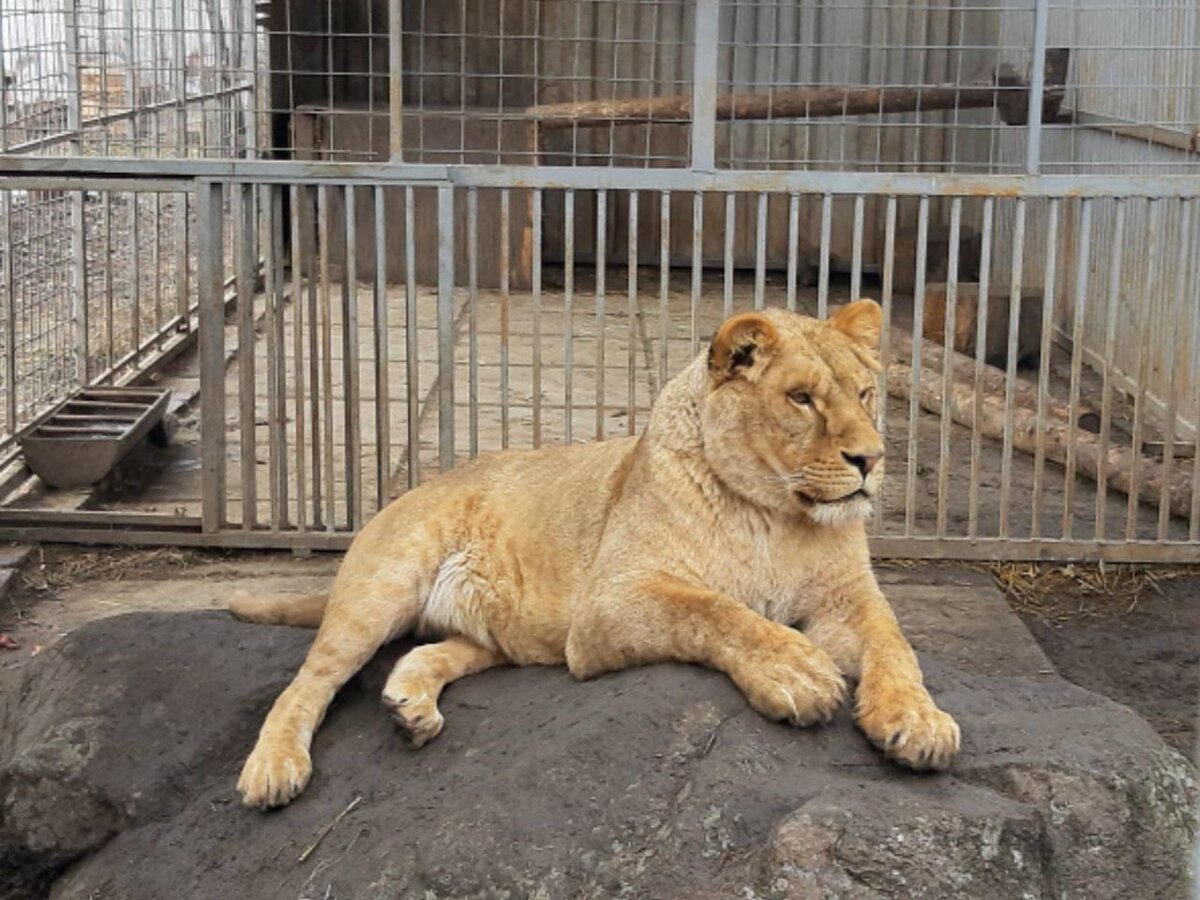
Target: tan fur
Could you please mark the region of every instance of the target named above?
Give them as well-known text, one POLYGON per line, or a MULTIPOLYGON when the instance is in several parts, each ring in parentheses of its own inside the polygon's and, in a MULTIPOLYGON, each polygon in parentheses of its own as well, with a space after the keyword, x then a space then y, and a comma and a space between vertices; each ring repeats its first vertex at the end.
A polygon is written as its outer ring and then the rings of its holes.
MULTIPOLYGON (((959 728, 927 695, 916 660, 872 574, 863 522, 881 485, 883 443, 873 424, 879 308, 866 299, 846 306, 826 323, 778 310, 736 315, 721 328, 709 349, 664 388, 642 437, 535 451, 508 451, 479 459, 405 494, 373 519, 355 539, 339 571, 314 643, 302 668, 267 717, 238 785, 246 804, 263 808, 289 803, 310 779, 310 741, 336 691, 386 642, 409 631, 444 640, 415 649, 398 662, 384 690, 384 703, 416 746, 436 736, 443 724, 435 702, 445 684, 498 664, 563 664, 580 679, 654 661, 681 660, 726 672, 756 709, 770 718, 805 726, 830 719, 845 697, 844 675, 857 680, 856 717, 864 733, 891 758, 914 769, 945 769, 959 748, 959 728)), ((237 599, 234 612, 248 621, 314 623, 324 600, 237 599)))

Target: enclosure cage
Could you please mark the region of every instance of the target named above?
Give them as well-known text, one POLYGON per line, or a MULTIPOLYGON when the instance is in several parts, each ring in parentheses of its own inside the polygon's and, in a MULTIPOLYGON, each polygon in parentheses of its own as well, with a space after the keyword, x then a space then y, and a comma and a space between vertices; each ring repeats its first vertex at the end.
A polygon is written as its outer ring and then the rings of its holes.
POLYGON ((640 433, 661 386, 702 350, 721 319, 736 310, 781 306, 821 316, 850 298, 871 295, 884 306, 880 415, 890 475, 871 530, 877 554, 908 557, 1196 560, 1200 541, 1200 3, 1091 0, 812 2, 805 0, 103 0, 1 0, 0 18, 0 538, 340 549, 377 508, 431 474, 481 452, 640 433), (98 485, 54 491, 27 471, 20 441, 80 387, 138 383, 170 387, 180 427, 170 447, 147 450, 98 485))

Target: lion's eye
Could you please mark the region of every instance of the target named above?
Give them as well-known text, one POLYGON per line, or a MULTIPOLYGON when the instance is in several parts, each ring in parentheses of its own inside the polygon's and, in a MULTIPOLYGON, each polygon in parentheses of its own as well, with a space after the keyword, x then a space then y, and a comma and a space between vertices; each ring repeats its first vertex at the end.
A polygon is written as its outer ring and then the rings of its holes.
POLYGON ((872 398, 874 391, 872 388, 867 388, 860 392, 860 402, 865 404, 872 398))
POLYGON ((807 392, 801 391, 792 391, 787 395, 790 401, 799 406, 811 406, 811 397, 807 392))

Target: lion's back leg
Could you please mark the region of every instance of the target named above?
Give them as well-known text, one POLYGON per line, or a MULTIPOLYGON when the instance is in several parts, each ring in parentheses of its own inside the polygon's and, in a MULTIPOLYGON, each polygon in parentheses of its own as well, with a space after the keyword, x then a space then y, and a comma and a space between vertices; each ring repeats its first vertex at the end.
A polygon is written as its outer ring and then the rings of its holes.
POLYGON ((318 632, 299 673, 276 701, 260 731, 258 742, 244 765, 238 786, 246 805, 266 808, 286 804, 303 790, 312 772, 309 748, 313 737, 337 691, 387 642, 412 629, 418 618, 441 552, 433 547, 423 552, 410 548, 408 555, 383 569, 372 567, 359 575, 360 567, 344 564, 335 583, 318 632))
POLYGON ((507 663, 508 659, 500 651, 483 646, 463 636, 456 635, 439 642, 416 647, 398 661, 388 679, 383 692, 383 701, 401 730, 414 748, 420 747, 439 734, 445 722, 436 704, 442 691, 452 681, 507 663))

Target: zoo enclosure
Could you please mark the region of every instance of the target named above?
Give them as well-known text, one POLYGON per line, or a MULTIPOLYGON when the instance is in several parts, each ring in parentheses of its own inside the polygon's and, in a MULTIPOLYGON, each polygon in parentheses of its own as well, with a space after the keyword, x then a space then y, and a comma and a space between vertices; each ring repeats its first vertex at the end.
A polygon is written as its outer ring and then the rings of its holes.
POLYGON ((878 551, 895 555, 1193 560, 1200 540, 1195 454, 1200 350, 1197 125, 1200 120, 1200 11, 1194 3, 793 4, 763 0, 608 0, 300 3, 68 3, 59 10, 4 8, 4 253, 6 443, 74 385, 143 377, 200 332, 201 495, 194 515, 0 512, 11 535, 39 526, 58 536, 254 545, 341 546, 378 505, 431 471, 482 450, 637 432, 655 393, 731 310, 777 304, 824 315, 831 304, 867 292, 885 305, 890 483, 875 530, 878 551), (969 358, 955 360, 961 309, 969 358))

